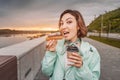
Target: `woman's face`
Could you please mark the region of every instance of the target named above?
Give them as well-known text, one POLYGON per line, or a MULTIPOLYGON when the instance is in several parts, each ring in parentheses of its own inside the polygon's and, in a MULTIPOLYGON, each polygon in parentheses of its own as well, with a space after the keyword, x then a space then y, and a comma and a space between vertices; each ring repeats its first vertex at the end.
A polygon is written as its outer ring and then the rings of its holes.
POLYGON ((67 13, 63 15, 60 22, 60 31, 63 36, 66 40, 69 40, 73 42, 77 39, 77 33, 78 27, 77 26, 77 22, 75 18, 75 17, 68 13, 67 13))

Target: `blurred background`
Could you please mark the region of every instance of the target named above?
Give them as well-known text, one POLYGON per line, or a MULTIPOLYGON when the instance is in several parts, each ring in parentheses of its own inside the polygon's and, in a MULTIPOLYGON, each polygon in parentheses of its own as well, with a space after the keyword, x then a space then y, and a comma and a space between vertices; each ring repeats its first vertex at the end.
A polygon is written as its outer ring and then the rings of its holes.
MULTIPOLYGON (((104 47, 99 45, 95 45, 98 49, 100 51, 100 55, 102 56, 102 60, 104 60, 105 59, 106 61, 106 57, 103 57, 113 51, 112 55, 113 57, 114 53, 118 53, 117 54, 114 58, 110 57, 111 61, 116 61, 115 65, 117 65, 110 68, 107 67, 110 67, 107 65, 108 66, 104 65, 108 62, 104 63, 104 61, 102 61, 102 73, 101 80, 119 80, 120 78, 118 75, 119 73, 120 75, 120 63, 118 63, 120 60, 120 0, 0 0, 0 49, 18 43, 31 40, 54 33, 58 33, 59 32, 58 23, 59 17, 62 12, 67 9, 74 9, 80 11, 85 21, 86 27, 88 27, 88 31, 87 40, 86 39, 84 40, 89 41, 88 38, 90 39, 99 41, 103 43, 104 44, 112 46, 113 48, 104 47), (108 71, 110 70, 106 70, 108 68, 108 69, 115 69, 115 70, 112 72, 117 74, 116 75, 110 74, 104 75, 107 73, 111 73, 108 71), (105 52, 105 53, 107 54, 101 54, 105 51, 102 52, 102 49, 107 49, 104 51, 113 49, 112 51, 105 52), (117 78, 112 78, 114 76, 117 78), (106 72, 104 72, 105 70, 107 71, 106 72), (117 71, 116 69, 114 68, 117 68, 117 71), (117 55, 117 59, 116 57, 117 55)), ((111 67, 114 64, 110 64, 111 67)))
POLYGON ((118 0, 104 0, 106 1, 100 0, 84 0, 86 1, 80 0, 37 0, 0 0, 0 47, 3 47, 14 43, 10 41, 14 39, 11 38, 14 38, 15 41, 13 42, 15 43, 30 39, 44 35, 49 34, 49 33, 59 31, 58 24, 58 20, 60 15, 64 10, 69 9, 75 9, 79 11, 80 11, 84 18, 86 25, 88 28, 90 33, 88 33, 88 37, 89 35, 92 39, 91 35, 94 36, 105 37, 109 38, 120 39, 120 34, 119 36, 120 30, 120 1, 118 0), (15 40, 16 38, 18 39, 16 40, 15 40), (6 40, 8 39, 9 41, 6 40))

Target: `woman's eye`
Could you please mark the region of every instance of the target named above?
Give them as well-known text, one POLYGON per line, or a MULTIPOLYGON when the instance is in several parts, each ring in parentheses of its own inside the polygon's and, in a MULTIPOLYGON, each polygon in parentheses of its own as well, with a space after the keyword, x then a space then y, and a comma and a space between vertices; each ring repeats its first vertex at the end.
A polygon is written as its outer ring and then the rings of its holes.
POLYGON ((67 21, 68 24, 72 23, 72 21, 67 21))

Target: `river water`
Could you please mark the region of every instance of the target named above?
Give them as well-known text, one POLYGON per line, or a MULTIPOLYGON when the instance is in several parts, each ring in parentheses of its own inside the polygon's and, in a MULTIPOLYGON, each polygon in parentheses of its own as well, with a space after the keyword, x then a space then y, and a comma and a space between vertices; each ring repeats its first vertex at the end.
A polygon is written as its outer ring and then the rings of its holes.
MULTIPOLYGON (((0 48, 1 48, 13 45, 17 43, 24 42, 22 41, 30 40, 30 37, 37 35, 38 35, 38 34, 13 34, 15 35, 11 34, 10 35, 6 34, 8 35, 0 35, 0 48)), ((41 34, 39 32, 39 34, 39 35, 41 34)))

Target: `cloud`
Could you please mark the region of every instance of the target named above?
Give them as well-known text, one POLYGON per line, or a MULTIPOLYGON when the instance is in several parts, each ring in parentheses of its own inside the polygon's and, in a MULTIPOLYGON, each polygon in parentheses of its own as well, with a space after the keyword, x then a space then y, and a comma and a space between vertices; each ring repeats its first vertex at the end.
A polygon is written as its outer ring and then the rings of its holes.
POLYGON ((118 8, 120 4, 119 0, 0 0, 0 19, 1 25, 0 23, 0 28, 13 27, 19 27, 24 26, 24 27, 37 26, 43 27, 43 26, 47 25, 46 27, 50 26, 48 25, 54 26, 56 27, 58 22, 59 16, 65 9, 74 9, 79 10, 82 14, 84 18, 87 25, 93 20, 95 15, 97 16, 104 13, 105 11, 109 11, 118 8))

